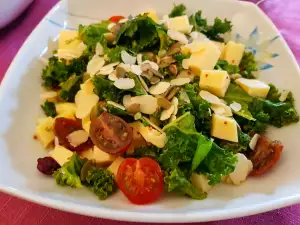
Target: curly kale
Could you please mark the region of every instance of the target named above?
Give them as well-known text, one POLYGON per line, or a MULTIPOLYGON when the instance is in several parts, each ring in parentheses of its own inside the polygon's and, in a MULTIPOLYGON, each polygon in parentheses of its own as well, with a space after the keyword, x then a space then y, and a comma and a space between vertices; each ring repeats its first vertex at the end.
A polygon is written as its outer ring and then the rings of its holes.
POLYGON ((69 160, 69 161, 63 164, 61 168, 54 172, 53 176, 56 180, 56 183, 59 185, 66 186, 70 186, 75 188, 79 188, 83 187, 80 178, 80 173, 81 169, 86 161, 88 160, 84 159, 81 159, 79 155, 75 152, 69 160))
POLYGON ((155 160, 158 160, 158 158, 162 150, 153 145, 150 146, 148 146, 138 147, 134 149, 134 153, 130 155, 130 157, 139 158, 145 157, 149 157, 155 160))
POLYGON ((190 24, 193 25, 193 29, 206 35, 209 39, 217 41, 223 41, 223 38, 220 36, 232 30, 232 23, 226 19, 222 20, 219 18, 215 18, 213 25, 208 25, 206 19, 202 17, 202 12, 200 9, 199 11, 194 14, 196 15, 191 15, 190 18, 190 24))
POLYGON ((254 54, 250 51, 249 52, 245 51, 243 55, 242 59, 239 65, 240 69, 240 73, 243 77, 251 79, 251 78, 255 78, 254 74, 253 73, 257 71, 258 71, 257 63, 256 63, 254 54))
POLYGON ((118 102, 118 101, 121 97, 122 92, 114 86, 114 82, 109 80, 108 80, 106 76, 96 75, 98 76, 94 76, 93 81, 94 87, 95 85, 94 91, 100 98, 101 99, 109 100, 111 101, 118 102))
POLYGON ((83 55, 80 57, 72 60, 67 63, 68 62, 64 59, 60 59, 59 61, 58 57, 54 56, 49 59, 49 63, 47 67, 43 70, 42 76, 43 82, 43 86, 48 89, 53 89, 59 87, 60 84, 66 81, 74 74, 78 76, 83 74, 86 70, 87 64, 89 60, 89 56, 83 55))
POLYGON ((251 139, 250 135, 247 134, 240 131, 238 133, 238 143, 222 140, 219 145, 226 150, 234 152, 234 153, 245 152, 248 150, 249 142, 250 144, 251 139))
POLYGON ((80 85, 82 82, 82 76, 77 76, 74 74, 66 81, 60 84, 61 90, 60 88, 59 94, 58 92, 60 98, 65 101, 72 102, 73 102, 76 94, 80 89, 80 85))
MULTIPOLYGON (((279 97, 280 99, 281 93, 275 86, 276 85, 270 84, 269 83, 270 89, 269 91, 266 99, 271 101, 274 102, 280 102, 279 97)), ((290 91, 287 96, 287 97, 284 102, 289 102, 293 104, 294 103, 294 99, 292 94, 290 91)))
POLYGON ((166 173, 166 177, 165 175, 164 180, 168 192, 174 192, 180 195, 186 195, 194 199, 196 199, 201 200, 206 198, 207 194, 203 192, 202 192, 193 185, 183 171, 182 171, 178 168, 176 168, 166 173))
POLYGON ((115 182, 114 175, 109 171, 105 169, 101 168, 91 167, 87 173, 87 175, 85 179, 84 184, 98 196, 100 200, 104 200, 117 191, 117 186, 115 182))
POLYGON ((180 4, 178 5, 174 4, 174 6, 170 14, 169 15, 170 18, 181 16, 186 15, 186 6, 184 4, 180 4))
POLYGON ((216 63, 215 69, 222 70, 224 70, 228 72, 228 74, 235 74, 240 72, 240 68, 237 66, 229 64, 227 61, 223 60, 218 60, 217 65, 216 63))
POLYGON ((49 102, 48 100, 43 104, 42 103, 41 107, 43 110, 46 116, 55 117, 57 114, 56 110, 55 105, 53 102, 49 102))
MULTIPOLYGON (((240 126, 243 132, 250 134, 253 134, 253 132, 255 133, 262 134, 264 133, 267 127, 267 123, 262 122, 258 120, 250 120, 245 118, 241 116, 235 115, 234 117, 237 122, 240 126)), ((268 121, 267 115, 264 115, 265 118, 261 118, 262 120, 266 120, 268 121)))

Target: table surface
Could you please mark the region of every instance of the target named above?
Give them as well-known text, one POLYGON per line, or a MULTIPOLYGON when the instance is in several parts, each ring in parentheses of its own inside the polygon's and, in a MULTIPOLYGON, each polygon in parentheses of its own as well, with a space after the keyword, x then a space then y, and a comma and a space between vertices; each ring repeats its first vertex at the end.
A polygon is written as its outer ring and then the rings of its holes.
MULTIPOLYGON (((47 225, 54 224, 58 225, 65 224, 79 225, 83 224, 88 225, 105 224, 110 225, 125 224, 129 225, 134 223, 111 221, 68 213, 52 209, 23 200, 0 192, 0 225, 6 225, 10 224, 21 225, 28 225, 43 224, 47 225)), ((58 0, 36 0, 20 17, 7 27, 0 31, 0 80, 2 79, 9 65, 24 41, 43 17, 58 0)), ((259 5, 268 16, 272 19, 291 48, 299 64, 300 62, 300 27, 300 0, 267 0, 259 5)), ((300 224, 300 204, 289 207, 258 215, 236 219, 222 221, 203 223, 198 224, 215 225, 220 225, 241 224, 245 225, 256 224, 273 225, 300 224)))

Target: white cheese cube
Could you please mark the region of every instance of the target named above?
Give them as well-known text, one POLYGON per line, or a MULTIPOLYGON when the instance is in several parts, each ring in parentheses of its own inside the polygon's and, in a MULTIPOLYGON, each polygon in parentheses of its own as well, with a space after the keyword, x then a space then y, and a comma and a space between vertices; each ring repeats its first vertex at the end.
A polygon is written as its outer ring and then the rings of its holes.
POLYGON ((58 49, 75 49, 80 45, 81 41, 82 40, 77 39, 78 35, 78 32, 76 31, 66 30, 62 30, 60 33, 59 39, 58 42, 58 49))
POLYGON ((194 52, 189 59, 185 59, 183 63, 187 63, 189 68, 196 74, 200 76, 201 70, 213 70, 219 58, 221 53, 219 49, 216 46, 216 45, 211 42, 206 42, 204 45, 203 49, 198 52, 194 52))
POLYGON ((239 44, 232 41, 229 41, 226 45, 224 51, 223 59, 227 61, 230 64, 238 66, 240 63, 243 56, 245 47, 243 44, 239 44))
POLYGON ((50 147, 48 146, 52 143, 53 143, 55 135, 54 132, 54 127, 55 119, 51 117, 47 117, 47 118, 38 120, 38 125, 37 125, 35 134, 37 138, 40 142, 44 148, 50 147))
POLYGON ((218 70, 203 70, 201 73, 200 77, 200 81, 199 83, 200 89, 206 90, 210 92, 219 97, 224 97, 230 83, 230 77, 226 71, 218 70))
POLYGON ((239 78, 234 81, 239 85, 239 86, 251 96, 255 97, 259 97, 266 98, 270 89, 270 86, 261 81, 254 79, 239 78))
POLYGON ((56 145, 54 150, 49 153, 51 157, 55 159, 58 163, 58 164, 62 166, 62 165, 68 161, 69 161, 69 159, 73 154, 73 152, 67 149, 62 146, 58 145, 56 145))
POLYGON ((230 178, 233 183, 233 184, 238 185, 242 183, 242 182, 246 180, 246 178, 253 168, 253 165, 251 161, 246 158, 246 156, 240 153, 237 153, 236 155, 238 160, 236 164, 235 170, 231 173, 229 175, 230 178))
POLYGON ((207 177, 202 174, 192 173, 191 180, 192 184, 197 188, 204 192, 207 192, 213 187, 208 184, 208 180, 207 177))
POLYGON ((120 156, 118 157, 117 157, 113 163, 106 169, 111 172, 116 176, 118 171, 119 167, 124 160, 124 158, 120 156))
POLYGON ((70 119, 75 119, 76 105, 73 103, 56 103, 55 106, 57 114, 57 118, 62 117, 70 119))
POLYGON ((111 164, 116 158, 116 156, 112 155, 109 154, 101 150, 95 146, 94 147, 93 149, 89 149, 81 152, 80 155, 81 157, 86 158, 89 160, 93 160, 96 164, 100 166, 107 165, 111 164))
POLYGON ((238 134, 236 121, 232 118, 227 117, 215 114, 213 114, 212 119, 211 136, 224 140, 232 141, 233 142, 238 142, 238 134))
POLYGON ((220 51, 221 52, 220 59, 223 59, 224 57, 225 43, 221 42, 213 41, 211 41, 212 43, 216 45, 216 46, 220 51))
POLYGON ((190 33, 192 29, 192 27, 189 22, 189 19, 187 15, 183 15, 185 16, 180 16, 172 18, 169 18, 166 23, 167 27, 169 30, 173 30, 184 33, 190 33))

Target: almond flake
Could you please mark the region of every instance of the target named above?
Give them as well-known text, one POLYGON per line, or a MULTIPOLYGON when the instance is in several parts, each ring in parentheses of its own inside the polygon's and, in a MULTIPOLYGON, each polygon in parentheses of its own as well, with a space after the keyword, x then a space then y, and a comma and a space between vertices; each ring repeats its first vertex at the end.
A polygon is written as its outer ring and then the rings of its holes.
POLYGON ((136 57, 130 55, 127 51, 123 50, 121 52, 121 57, 122 61, 126 64, 133 65, 136 63, 136 57))
POLYGON ((123 100, 123 105, 126 107, 124 108, 128 108, 132 103, 131 99, 131 95, 124 95, 123 100))
POLYGON ((172 101, 171 102, 174 107, 174 110, 173 115, 175 115, 175 117, 178 111, 178 106, 179 102, 177 97, 173 97, 172 101))
POLYGON ((131 97, 131 104, 138 103, 136 104, 140 104, 140 109, 141 113, 148 114, 150 115, 157 111, 158 106, 157 99, 154 97, 150 95, 141 95, 143 96, 139 96, 131 97))
POLYGON ((157 63, 156 65, 156 63, 149 60, 146 60, 141 63, 144 64, 149 63, 152 68, 153 69, 157 71, 159 70, 159 67, 157 63))
POLYGON ((284 90, 284 92, 283 90, 280 96, 279 99, 280 102, 284 102, 287 98, 290 92, 291 91, 284 90))
POLYGON ((104 69, 103 68, 100 70, 98 74, 104 75, 108 75, 112 73, 114 70, 114 68, 113 67, 109 67, 104 69))
POLYGON ((117 22, 121 24, 122 23, 126 23, 128 20, 128 18, 124 18, 120 20, 117 22))
POLYGON ((173 30, 168 30, 167 33, 169 37, 173 40, 179 41, 180 42, 184 44, 188 44, 188 40, 186 36, 183 34, 177 31, 173 30))
POLYGON ((126 110, 125 107, 119 104, 112 101, 107 101, 107 104, 109 104, 115 107, 125 111, 126 110))
POLYGON ((68 140, 73 147, 76 147, 84 143, 88 140, 89 136, 89 135, 86 131, 82 130, 78 130, 76 131, 75 131, 69 134, 67 137, 68 140))
POLYGON ((231 109, 235 111, 236 112, 240 111, 242 108, 241 104, 237 103, 238 102, 234 102, 230 104, 231 109))
POLYGON ((205 100, 210 103, 215 104, 222 104, 222 103, 218 97, 214 95, 207 91, 203 90, 201 90, 199 94, 201 98, 205 100))
POLYGON ((181 86, 186 84, 190 82, 192 80, 189 78, 177 78, 172 80, 171 79, 170 84, 173 86, 181 86))
POLYGON ((87 66, 87 73, 90 74, 91 77, 97 74, 104 65, 105 63, 105 61, 103 57, 100 57, 96 55, 94 55, 92 59, 89 62, 87 66))
POLYGON ((162 121, 169 119, 174 112, 175 108, 174 105, 170 105, 172 106, 168 109, 167 110, 163 110, 161 114, 160 119, 162 121))
POLYGON ((96 55, 101 56, 105 55, 104 54, 104 49, 101 43, 99 41, 96 45, 95 51, 96 53, 96 55))
POLYGON ((141 66, 139 65, 131 65, 131 72, 135 74, 140 76, 141 75, 143 71, 141 70, 141 66))
POLYGON ((249 144, 250 149, 253 150, 255 149, 258 139, 260 136, 259 134, 255 134, 252 138, 249 144))
POLYGON ((154 85, 149 88, 149 93, 153 95, 158 95, 163 93, 167 91, 170 86, 170 83, 168 82, 159 82, 159 83, 154 85))
POLYGON ((109 74, 108 78, 109 80, 114 81, 118 80, 118 77, 116 75, 116 71, 113 71, 113 72, 109 74))
POLYGON ((170 123, 176 120, 177 118, 174 114, 172 115, 171 116, 169 120, 169 124, 170 123))
POLYGON ((110 23, 109 25, 108 23, 107 29, 112 32, 112 30, 111 29, 117 24, 115 23, 110 23))
POLYGON ((123 90, 127 90, 133 88, 135 85, 135 83, 133 79, 129 78, 119 78, 118 80, 114 82, 114 86, 115 86, 119 89, 123 90))
POLYGON ((203 34, 199 32, 195 31, 194 31, 189 34, 191 38, 195 41, 195 40, 200 41, 209 41, 209 39, 203 34))
POLYGON ((137 54, 137 61, 138 65, 141 65, 142 63, 142 54, 138 53, 140 54, 137 54))
POLYGON ((183 69, 189 69, 189 59, 185 59, 182 61, 182 65, 183 69))

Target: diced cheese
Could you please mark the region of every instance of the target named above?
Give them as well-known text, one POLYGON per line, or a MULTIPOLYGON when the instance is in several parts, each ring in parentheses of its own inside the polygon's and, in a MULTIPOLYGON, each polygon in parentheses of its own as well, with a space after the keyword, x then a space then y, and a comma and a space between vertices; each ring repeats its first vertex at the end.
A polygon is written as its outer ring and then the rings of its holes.
POLYGON ((212 119, 211 136, 224 140, 226 140, 234 142, 238 142, 238 136, 237 125, 236 121, 232 118, 227 117, 215 114, 213 114, 212 119))
POLYGON ((54 132, 54 125, 55 119, 51 117, 48 117, 42 120, 41 119, 38 121, 38 125, 37 125, 35 134, 38 139, 44 148, 50 147, 48 146, 52 143, 53 143, 55 135, 54 132))
POLYGON ((226 45, 224 50, 224 54, 222 58, 228 62, 229 64, 236 65, 238 66, 240 63, 243 56, 244 51, 245 47, 243 44, 239 44, 232 41, 229 41, 226 45))
POLYGON ((101 150, 95 146, 94 147, 93 149, 89 149, 85 151, 82 151, 80 154, 81 157, 86 158, 89 160, 93 160, 96 164, 100 166, 107 165, 111 164, 116 158, 116 157, 117 156, 111 155, 101 150))
POLYGON ((202 174, 192 173, 191 180, 192 184, 197 188, 204 192, 207 192, 213 187, 208 184, 208 180, 207 177, 202 174))
POLYGON ((58 93, 55 91, 47 91, 42 93, 41 92, 40 97, 43 102, 47 101, 52 102, 56 102, 58 97, 58 93))
POLYGON ((56 111, 58 115, 57 114, 57 118, 62 117, 71 119, 75 119, 76 105, 73 103, 56 103, 55 105, 56 111))
POLYGON ((91 123, 90 116, 89 114, 87 117, 86 115, 86 117, 82 119, 82 127, 88 134, 89 132, 91 123))
POLYGON ((239 86, 251 96, 255 97, 259 97, 266 98, 270 89, 270 86, 261 81, 254 79, 239 78, 235 80, 235 81, 239 86))
POLYGON ((200 52, 205 51, 206 45, 207 47, 207 42, 201 41, 193 41, 192 43, 184 45, 181 47, 181 51, 184 55, 188 55, 190 53, 200 52))
POLYGON ((60 33, 59 39, 58 42, 58 49, 74 49, 78 47, 80 44, 81 42, 78 38, 77 40, 78 34, 78 32, 76 31, 66 30, 62 30, 60 33))
POLYGON ((106 169, 111 172, 116 176, 118 171, 119 167, 124 160, 124 158, 120 156, 118 157, 117 157, 113 163, 106 169))
POLYGON ((163 148, 165 145, 167 141, 167 137, 165 133, 162 133, 154 129, 150 126, 148 126, 140 125, 139 130, 140 133, 146 141, 151 143, 159 148, 163 148))
POLYGON ((136 121, 132 123, 127 124, 131 127, 133 131, 133 138, 130 146, 127 150, 126 153, 129 154, 129 155, 134 153, 134 149, 138 147, 145 146, 147 145, 147 143, 140 133, 139 131, 139 127, 142 125, 140 121, 136 121))
POLYGON ((203 89, 208 91, 214 94, 219 97, 224 97, 230 83, 230 77, 226 71, 218 70, 204 70, 201 72, 200 79, 200 84, 199 82, 200 89, 203 89))
POLYGON ((151 9, 146 12, 144 13, 147 14, 148 17, 151 18, 156 24, 158 21, 158 17, 155 10, 153 9, 151 9))
POLYGON ((54 149, 54 150, 49 153, 51 157, 55 159, 58 163, 58 164, 62 166, 65 162, 66 163, 73 154, 73 152, 67 149, 62 146, 58 145, 56 145, 54 149))
POLYGON ((88 94, 82 90, 79 90, 75 96, 76 112, 76 117, 81 119, 84 118, 90 114, 92 108, 96 105, 99 100, 99 97, 95 94, 94 93, 88 94))
POLYGON ((240 153, 237 153, 236 155, 238 160, 236 164, 235 170, 231 173, 229 175, 230 178, 233 183, 233 184, 238 185, 242 183, 242 182, 246 180, 246 178, 253 168, 253 165, 251 161, 246 158, 246 156, 240 153))
POLYGON ((85 82, 80 85, 81 90, 82 90, 87 94, 93 94, 94 92, 94 88, 95 88, 93 83, 92 78, 89 79, 85 81, 85 82))
POLYGON ((173 30, 184 33, 190 33, 192 29, 192 27, 189 22, 189 19, 187 15, 183 15, 185 16, 180 16, 172 18, 169 18, 166 23, 167 26, 169 30, 173 30))
POLYGON ((225 43, 221 42, 213 41, 211 42, 216 45, 220 51, 221 52, 220 59, 223 59, 224 57, 225 43))
POLYGON ((205 42, 203 50, 196 52, 192 53, 190 58, 188 59, 184 59, 182 64, 187 63, 188 67, 196 74, 200 76, 201 70, 213 70, 219 58, 221 53, 219 49, 216 46, 216 45, 211 42, 205 42))

